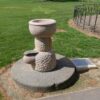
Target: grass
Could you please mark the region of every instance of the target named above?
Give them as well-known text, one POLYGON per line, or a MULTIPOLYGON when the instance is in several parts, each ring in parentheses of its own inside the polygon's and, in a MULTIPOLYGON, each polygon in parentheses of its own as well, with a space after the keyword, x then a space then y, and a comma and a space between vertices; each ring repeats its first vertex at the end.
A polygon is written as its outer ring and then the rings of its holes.
POLYGON ((1 93, 0 94, 0 100, 3 100, 3 97, 1 93))
MULTIPOLYGON (((93 37, 89 37, 84 34, 77 31, 69 27, 67 23, 69 19, 70 19, 73 17, 73 13, 74 5, 79 4, 76 2, 52 2, 40 0, 0 0, 0 67, 2 67, 9 63, 18 59, 22 57, 23 56, 23 52, 30 49, 33 49, 34 45, 33 43, 33 39, 29 32, 28 27, 28 21, 32 19, 39 18, 52 18, 57 20, 57 28, 66 30, 67 31, 62 33, 60 32, 59 32, 54 35, 53 42, 53 47, 55 51, 56 52, 67 56, 68 57, 100 57, 100 39, 95 38, 93 37)), ((0 94, 0 100, 2 100, 1 97, 2 97, 0 94)))
POLYGON ((55 52, 65 55, 68 57, 100 57, 100 39, 97 39, 93 37, 89 37, 69 27, 67 23, 69 19, 70 19, 73 17, 73 13, 74 5, 79 4, 76 2, 48 2, 40 0, 0 0, 0 65, 1 67, 9 63, 22 57, 23 56, 23 52, 30 49, 33 49, 34 45, 33 43, 33 39, 29 32, 28 27, 28 21, 32 19, 39 18, 52 18, 57 20, 57 28, 66 30, 68 32, 59 33, 61 32, 56 33, 54 36, 53 41, 53 45, 55 52))
POLYGON ((100 2, 100 0, 79 0, 81 1, 90 2, 88 3, 93 2, 100 2))

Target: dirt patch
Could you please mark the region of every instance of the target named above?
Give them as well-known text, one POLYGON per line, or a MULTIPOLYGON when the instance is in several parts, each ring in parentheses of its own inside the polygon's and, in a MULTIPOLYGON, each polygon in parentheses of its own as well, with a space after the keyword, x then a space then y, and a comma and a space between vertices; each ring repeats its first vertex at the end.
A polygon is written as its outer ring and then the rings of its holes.
POLYGON ((56 32, 68 32, 66 30, 62 29, 56 29, 56 32))
POLYGON ((5 89, 0 85, 0 92, 2 95, 3 100, 11 100, 11 99, 8 95, 5 89))
POLYGON ((92 32, 88 30, 83 30, 82 27, 76 25, 72 19, 71 20, 70 19, 68 23, 69 25, 69 26, 85 34, 91 37, 95 37, 100 39, 100 34, 96 33, 97 32, 92 32))
MULTIPOLYGON (((2 95, 3 100, 12 100, 10 96, 8 95, 6 90, 3 88, 2 84, 0 84, 0 92, 2 95)), ((7 73, 5 72, 13 65, 11 64, 10 64, 6 66, 1 69, 0 70, 0 77, 3 73, 7 73)))

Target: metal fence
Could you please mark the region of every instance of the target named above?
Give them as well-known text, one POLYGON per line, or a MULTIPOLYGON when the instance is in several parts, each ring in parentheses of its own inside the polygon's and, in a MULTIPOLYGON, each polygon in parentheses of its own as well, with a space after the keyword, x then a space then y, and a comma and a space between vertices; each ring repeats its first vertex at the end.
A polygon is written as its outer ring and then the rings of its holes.
POLYGON ((74 13, 74 21, 76 24, 84 29, 88 29, 95 32, 96 31, 99 29, 99 34, 100 32, 100 26, 99 28, 100 24, 100 3, 96 4, 98 3, 92 4, 85 4, 87 3, 75 6, 74 13))

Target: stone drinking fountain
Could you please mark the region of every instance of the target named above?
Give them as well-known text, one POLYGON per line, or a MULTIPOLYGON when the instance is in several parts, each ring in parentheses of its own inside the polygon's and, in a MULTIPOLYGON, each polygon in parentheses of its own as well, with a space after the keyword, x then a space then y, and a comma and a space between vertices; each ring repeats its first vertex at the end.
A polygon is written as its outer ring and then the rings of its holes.
POLYGON ((30 89, 34 91, 49 91, 61 89, 69 86, 74 83, 75 80, 77 75, 75 71, 75 67, 70 63, 69 62, 67 58, 61 55, 57 54, 56 55, 52 49, 52 42, 51 38, 55 32, 56 30, 56 21, 52 19, 37 19, 29 21, 29 29, 33 37, 34 35, 35 39, 35 49, 31 50, 25 52, 23 58, 19 60, 15 63, 11 69, 12 78, 16 81, 16 83, 26 88, 30 89))
POLYGON ((51 19, 47 20, 49 19, 41 19, 43 20, 35 19, 37 20, 33 20, 29 22, 29 29, 32 35, 35 36, 35 48, 31 56, 30 53, 31 52, 26 52, 24 58, 23 56, 23 60, 24 62, 32 64, 34 69, 38 71, 44 72, 47 71, 53 70, 56 66, 56 59, 55 54, 52 49, 52 44, 51 37, 54 33, 56 30, 56 21, 51 19))

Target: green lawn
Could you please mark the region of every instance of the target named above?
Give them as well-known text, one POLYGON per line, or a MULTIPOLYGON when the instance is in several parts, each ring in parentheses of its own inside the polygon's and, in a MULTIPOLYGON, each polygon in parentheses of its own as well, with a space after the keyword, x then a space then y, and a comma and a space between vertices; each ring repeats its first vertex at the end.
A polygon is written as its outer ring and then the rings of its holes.
POLYGON ((0 93, 0 100, 3 100, 3 97, 0 93))
POLYGON ((41 0, 0 0, 0 67, 4 66, 9 63, 22 57, 24 51, 34 48, 33 39, 29 32, 28 27, 28 21, 32 19, 39 18, 52 18, 57 20, 57 28, 66 30, 66 32, 60 33, 60 32, 55 34, 53 40, 53 45, 55 52, 65 55, 68 57, 100 57, 100 39, 97 39, 93 37, 92 38, 85 35, 69 27, 67 23, 69 19, 71 19, 73 16, 73 11, 74 5, 79 4, 76 2, 48 2, 41 0))
POLYGON ((13 61, 18 59, 23 56, 23 52, 27 50, 32 49, 34 45, 33 43, 33 39, 29 32, 28 27, 28 21, 32 19, 39 18, 52 18, 57 20, 57 28, 66 30, 67 32, 60 33, 56 33, 54 36, 53 41, 53 45, 55 52, 65 55, 68 57, 100 57, 100 39, 92 38, 85 35, 73 29, 68 26, 67 21, 73 17, 73 11, 74 5, 79 4, 76 2, 48 2, 41 0, 0 0, 0 65, 1 67, 13 61))
POLYGON ((89 0, 95 2, 100 2, 100 0, 89 0))

